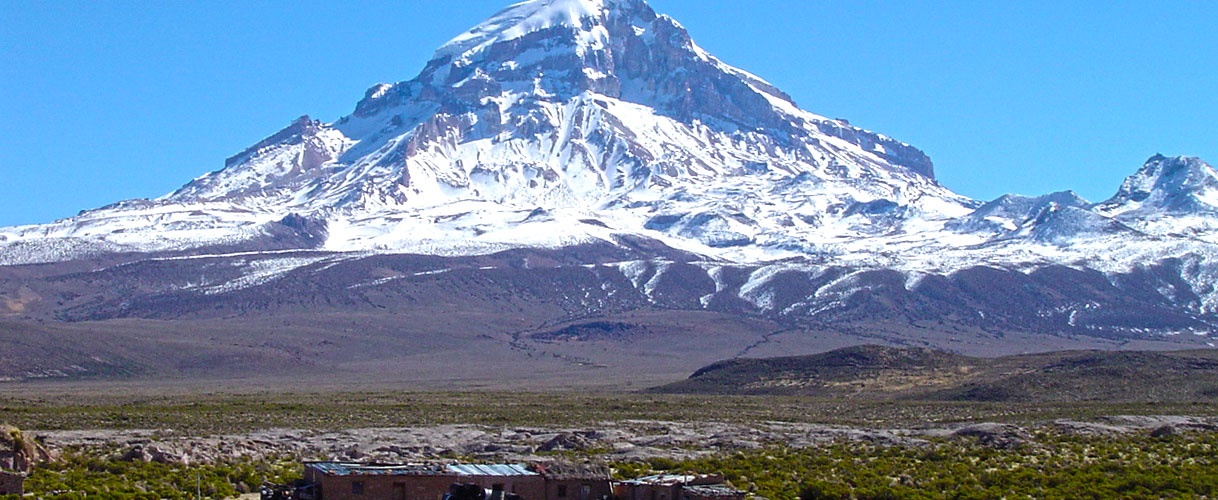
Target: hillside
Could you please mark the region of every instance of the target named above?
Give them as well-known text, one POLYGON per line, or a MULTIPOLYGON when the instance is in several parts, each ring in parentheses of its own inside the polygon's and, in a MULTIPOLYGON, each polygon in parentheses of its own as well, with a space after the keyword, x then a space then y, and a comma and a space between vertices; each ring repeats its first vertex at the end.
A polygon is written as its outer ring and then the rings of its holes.
POLYGON ((719 362, 700 369, 686 380, 654 388, 652 392, 715 394, 761 394, 890 399, 962 401, 1049 402, 1099 401, 1110 402, 1176 402, 1218 400, 1218 351, 1204 350, 1158 352, 1142 351, 1065 351, 986 358, 965 356, 928 349, 888 347, 869 345, 844 348, 816 355, 755 359, 738 359, 719 362))

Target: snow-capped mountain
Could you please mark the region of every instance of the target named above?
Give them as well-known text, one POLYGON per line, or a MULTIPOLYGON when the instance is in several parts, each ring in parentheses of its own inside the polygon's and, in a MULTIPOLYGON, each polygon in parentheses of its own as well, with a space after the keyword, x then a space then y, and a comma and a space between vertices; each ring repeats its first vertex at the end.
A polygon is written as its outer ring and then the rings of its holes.
POLYGON ((1197 158, 1179 157, 1169 158, 1156 154, 1139 170, 1125 180, 1116 194, 1100 206, 1101 211, 1109 215, 1119 216, 1129 214, 1152 215, 1192 215, 1218 212, 1218 173, 1209 165, 1197 158))
POLYGON ((1194 237, 1218 243, 1218 170, 1197 158, 1155 155, 1139 170, 1125 180, 1115 196, 1095 206, 1097 212, 1121 221, 1148 233, 1157 235, 1194 237))
POLYGON ((48 274, 41 286, 25 277, 33 265, 0 277, 0 306, 22 315, 41 302, 58 319, 80 320, 210 314, 236 302, 255 310, 310 297, 314 304, 374 304, 370 289, 399 299, 394 285, 467 271, 495 277, 461 282, 484 297, 514 297, 521 288, 563 310, 542 323, 644 307, 706 310, 820 324, 884 320, 908 326, 934 321, 976 328, 1123 336, 1206 331, 1218 318, 1218 171, 1196 158, 1154 156, 1108 200, 1094 204, 1069 191, 1036 197, 1007 195, 984 204, 954 193, 936 181, 931 159, 911 145, 803 109, 772 85, 701 50, 680 24, 638 0, 529 0, 509 7, 442 46, 416 78, 370 88, 351 114, 329 123, 303 117, 160 199, 124 201, 47 224, 0 229, 0 267, 63 262, 72 275, 48 274), (538 289, 533 275, 504 273, 545 268, 555 282, 538 289), (86 288, 112 283, 87 294, 62 284, 86 288))
POLYGON ((450 254, 487 252, 524 245, 553 246, 611 238, 614 233, 642 233, 714 255, 749 260, 821 251, 788 227, 837 236, 877 233, 875 219, 890 227, 910 218, 944 218, 966 214, 972 202, 936 184, 927 155, 907 144, 799 109, 787 95, 757 77, 723 63, 697 46, 678 22, 635 0, 539 0, 514 5, 441 47, 417 78, 372 87, 351 115, 326 124, 305 117, 228 160, 223 169, 203 176, 158 200, 125 202, 45 226, 18 228, 4 232, 11 248, 27 243, 29 250, 8 252, 8 263, 40 261, 99 252, 177 250, 260 239, 291 214, 312 221, 326 236, 308 240, 334 251, 399 251, 450 254), (710 251, 729 246, 740 251, 710 251))

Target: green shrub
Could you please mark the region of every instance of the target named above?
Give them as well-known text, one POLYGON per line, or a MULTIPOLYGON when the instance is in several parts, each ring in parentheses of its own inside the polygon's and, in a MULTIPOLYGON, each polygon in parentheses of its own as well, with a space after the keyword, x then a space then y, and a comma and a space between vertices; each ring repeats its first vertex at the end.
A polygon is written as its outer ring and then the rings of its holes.
MULTIPOLYGON (((876 500, 898 499, 925 500, 1036 499, 1140 499, 1213 498, 1218 489, 1218 434, 1196 434, 1172 440, 1161 440, 1143 436, 1076 436, 1040 434, 1036 444, 1013 449, 992 449, 969 441, 947 440, 928 446, 878 446, 856 442, 844 442, 808 449, 768 448, 685 461, 651 460, 652 469, 722 474, 736 486, 772 500, 876 500)), ((630 468, 636 477, 653 471, 630 468)))
POLYGON ((259 461, 242 458, 223 463, 200 465, 174 465, 154 463, 117 461, 101 457, 113 455, 113 451, 94 450, 90 451, 78 450, 65 454, 63 461, 40 465, 26 481, 26 491, 46 500, 74 500, 80 498, 102 498, 124 500, 193 500, 199 490, 205 499, 222 499, 232 497, 265 481, 281 483, 289 481, 299 474, 299 461, 287 458, 259 461))

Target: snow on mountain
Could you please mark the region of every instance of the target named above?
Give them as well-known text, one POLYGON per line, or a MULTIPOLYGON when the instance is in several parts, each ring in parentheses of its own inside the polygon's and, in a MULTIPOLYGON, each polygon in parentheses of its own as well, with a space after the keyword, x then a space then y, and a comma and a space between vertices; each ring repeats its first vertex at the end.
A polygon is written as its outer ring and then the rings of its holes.
MULTIPOLYGON (((873 233, 869 219, 879 217, 894 225, 913 215, 941 218, 964 214, 971 202, 936 184, 928 157, 907 144, 801 110, 784 94, 759 78, 725 64, 698 47, 678 23, 637 0, 538 0, 514 5, 441 47, 416 79, 372 87, 351 115, 329 124, 304 117, 165 197, 104 207, 51 225, 6 229, 6 242, 82 237, 109 251, 160 251, 266 239, 286 216, 304 217, 326 232, 318 246, 337 251, 372 250, 456 254, 485 252, 525 245, 554 246, 609 239, 616 233, 643 233, 698 250, 730 247, 727 258, 752 260, 803 253, 811 246, 783 229, 793 224, 816 232, 873 233), (554 214, 544 221, 525 217, 538 208, 554 214), (899 211, 881 215, 874 208, 891 205, 899 211), (654 223, 665 218, 681 219, 680 225, 654 223)), ((7 253, 6 263, 60 259, 62 254, 30 250, 7 253)), ((83 255, 97 250, 72 244, 83 255)))
POLYGON ((1200 159, 1192 157, 1154 155, 1137 172, 1126 179, 1113 197, 1096 205, 1096 211, 1152 234, 1192 237, 1218 243, 1218 171, 1200 159))
MULTIPOLYGON (((607 8, 620 9, 625 6, 638 10, 646 8, 641 2, 606 2, 598 0, 570 0, 566 1, 534 1, 518 3, 503 10, 469 31, 458 36, 436 51, 435 58, 466 58, 497 43, 518 39, 535 32, 553 28, 557 26, 581 28, 583 19, 603 17, 607 8)), ((579 41, 585 47, 605 42, 604 32, 596 29, 581 30, 582 37, 579 41)))
POLYGON ((1154 155, 1137 172, 1126 179, 1116 194, 1102 204, 1101 209, 1112 216, 1140 210, 1144 212, 1152 211, 1170 214, 1189 214, 1201 212, 1218 212, 1218 171, 1200 159, 1180 156, 1170 158, 1160 155, 1154 155))
POLYGON ((266 194, 267 190, 279 190, 286 186, 302 186, 323 177, 325 173, 324 165, 334 161, 350 144, 342 134, 307 116, 302 116, 282 130, 227 160, 224 169, 201 176, 160 200, 190 201, 208 199, 221 199, 227 201, 253 201, 266 194))
POLYGON ((1070 191, 1032 198, 1010 195, 982 204, 952 192, 935 181, 931 159, 911 145, 800 109, 788 95, 756 76, 722 62, 698 46, 680 24, 638 0, 532 0, 512 5, 442 46, 414 79, 371 87, 351 114, 328 124, 305 116, 174 192, 158 199, 121 202, 48 224, 0 229, 0 264, 51 262, 109 253, 263 251, 314 249, 326 251, 474 255, 521 247, 557 248, 592 242, 618 244, 622 236, 640 237, 703 256, 707 262, 850 266, 862 269, 895 269, 915 276, 983 265, 1022 269, 1058 264, 1116 272, 1171 258, 1195 263, 1197 280, 1211 275, 1218 216, 1218 179, 1212 167, 1194 158, 1152 158, 1112 199, 1093 206, 1070 191))
POLYGON ((1066 207, 1085 208, 1091 204, 1072 191, 1064 191, 1036 197, 1032 197, 1009 194, 1000 197, 977 208, 974 212, 951 223, 949 227, 963 232, 980 231, 992 232, 1000 234, 1017 231, 1027 223, 1036 219, 1036 215, 1048 207, 1066 207))

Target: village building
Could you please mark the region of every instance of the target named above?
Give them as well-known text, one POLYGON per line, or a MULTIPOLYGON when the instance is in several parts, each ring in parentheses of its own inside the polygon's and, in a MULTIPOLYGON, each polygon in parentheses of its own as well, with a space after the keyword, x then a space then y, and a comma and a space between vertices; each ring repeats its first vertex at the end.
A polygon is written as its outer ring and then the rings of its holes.
POLYGON ((617 498, 624 500, 742 500, 747 496, 747 492, 729 487, 720 475, 686 475, 660 474, 619 482, 615 485, 614 492, 617 498))
POLYGON ((0 470, 0 495, 9 495, 22 496, 24 493, 23 486, 25 475, 21 473, 9 471, 0 470))
POLYGON ((0 495, 24 495, 24 481, 31 468, 38 462, 50 459, 50 455, 44 447, 31 437, 23 434, 19 429, 10 426, 0 425, 0 495))
POLYGON ((609 498, 613 494, 608 467, 561 464, 539 464, 530 466, 521 464, 368 464, 337 462, 305 462, 303 479, 314 486, 312 492, 317 500, 442 500, 454 484, 473 484, 485 489, 516 495, 526 500, 601 500, 609 498))
MULTIPOLYGON (((586 464, 560 463, 536 464, 531 467, 545 478, 546 489, 545 496, 536 500, 599 500, 612 498, 613 494, 610 469, 604 464, 586 464)), ((525 500, 535 500, 526 496, 525 500)))

